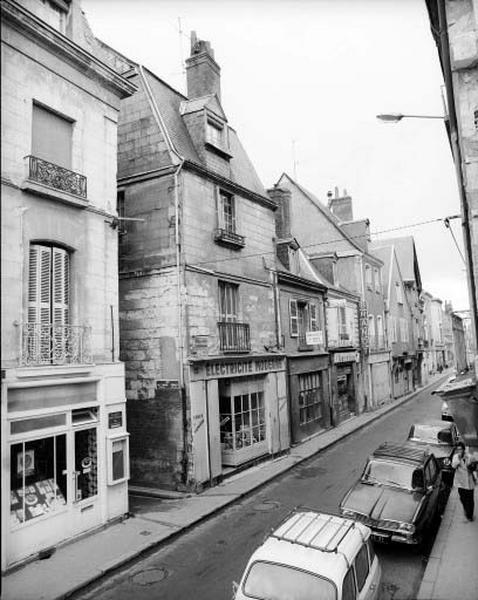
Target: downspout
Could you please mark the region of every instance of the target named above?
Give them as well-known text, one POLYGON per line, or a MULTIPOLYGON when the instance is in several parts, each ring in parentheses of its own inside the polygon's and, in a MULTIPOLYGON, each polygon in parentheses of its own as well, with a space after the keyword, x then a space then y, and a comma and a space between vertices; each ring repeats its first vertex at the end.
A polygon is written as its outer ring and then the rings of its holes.
POLYGON ((441 57, 443 61, 443 70, 447 99, 450 127, 450 139, 458 183, 459 192, 462 215, 462 223, 466 252, 468 257, 467 266, 467 275, 470 294, 472 318, 475 340, 475 356, 478 352, 478 306, 477 291, 474 276, 475 271, 470 226, 469 209, 464 181, 463 162, 460 146, 458 142, 458 132, 454 93, 452 83, 452 72, 449 48, 448 27, 444 0, 437 0, 441 57))
POLYGON ((187 461, 188 452, 187 448, 188 444, 187 435, 187 420, 185 396, 184 381, 184 343, 183 326, 184 312, 182 294, 181 289, 184 278, 184 271, 181 259, 181 246, 179 224, 179 175, 186 159, 175 150, 173 143, 166 126, 163 120, 156 101, 145 75, 142 65, 138 65, 139 73, 155 119, 164 137, 171 154, 175 156, 177 160, 174 175, 175 236, 175 245, 177 284, 176 288, 177 292, 177 308, 178 330, 177 349, 178 347, 178 382, 183 408, 184 447, 183 452, 185 459, 183 475, 187 481, 188 470, 187 461))

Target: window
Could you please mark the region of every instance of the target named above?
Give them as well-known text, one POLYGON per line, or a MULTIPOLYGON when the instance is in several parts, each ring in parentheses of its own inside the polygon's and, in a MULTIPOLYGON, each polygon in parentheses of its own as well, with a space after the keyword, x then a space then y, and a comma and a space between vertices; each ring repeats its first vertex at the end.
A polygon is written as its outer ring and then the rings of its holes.
POLYGON ((408 322, 406 318, 400 318, 400 341, 404 342, 408 342, 409 340, 409 333, 408 322))
POLYGON ((378 347, 383 347, 384 345, 384 333, 383 318, 380 314, 376 317, 377 325, 377 343, 378 347))
POLYGON ((290 337, 297 337, 299 329, 298 322, 298 304, 296 300, 289 300, 289 315, 290 337))
POLYGON ((12 525, 18 525, 47 514, 60 510, 67 503, 66 452, 66 435, 62 434, 45 438, 18 443, 11 446, 10 481, 10 516, 12 525))
POLYGON ((219 393, 220 435, 222 449, 235 451, 250 447, 266 440, 265 408, 263 390, 244 390, 244 393, 233 394, 230 385, 220 385, 219 393))
POLYGON ((352 568, 347 571, 344 580, 342 590, 342 600, 356 600, 356 590, 354 576, 352 568))
POLYGON ((236 213, 234 196, 223 191, 219 191, 218 227, 232 234, 236 232, 236 213))
POLYGON ((381 293, 381 271, 377 268, 375 268, 374 271, 375 286, 375 290, 377 293, 381 293))
POLYGON ((308 331, 321 331, 320 322, 320 316, 318 304, 313 301, 306 301, 291 299, 289 302, 289 314, 290 336, 303 338, 303 342, 305 343, 306 333, 308 331))
POLYGON ((67 327, 69 323, 69 294, 70 272, 69 255, 65 249, 34 244, 30 246, 29 263, 28 314, 28 354, 37 358, 41 363, 58 362, 65 359, 67 332, 67 327))
POLYGON ((388 321, 389 326, 389 330, 390 342, 393 343, 397 342, 397 322, 396 317, 389 316, 388 321))
POLYGON ((368 315, 368 326, 369 340, 369 344, 372 348, 375 347, 376 343, 375 336, 375 323, 374 316, 372 315, 368 315))
POLYGON ((322 419, 322 396, 320 374, 319 372, 304 374, 298 376, 299 392, 298 400, 300 425, 302 425, 322 419))
POLYGON ((238 320, 239 289, 239 285, 221 281, 219 283, 219 304, 220 320, 224 322, 234 322, 238 320))
POLYGON ((368 289, 372 289, 372 271, 370 266, 369 265, 365 265, 365 277, 366 285, 368 289))
POLYGON ((474 124, 475 129, 478 130, 478 110, 474 110, 473 114, 474 124))
POLYGON ((224 130, 222 126, 218 124, 214 123, 208 119, 207 124, 207 141, 212 144, 218 147, 223 147, 223 136, 224 130))
POLYGON ((426 465, 424 470, 425 476, 425 480, 427 487, 428 485, 432 485, 435 481, 437 474, 437 468, 436 464, 433 459, 429 459, 428 463, 426 465))
POLYGON ((369 567, 367 551, 367 546, 363 545, 360 550, 355 559, 355 572, 358 590, 361 591, 363 587, 368 576, 369 571, 369 567))
POLYGON ((32 155, 36 157, 60 166, 71 169, 72 139, 73 122, 37 104, 33 104, 32 139, 32 155))
POLYGON ((401 286, 400 283, 397 282, 395 285, 396 289, 396 295, 397 303, 402 304, 403 304, 403 291, 401 286))

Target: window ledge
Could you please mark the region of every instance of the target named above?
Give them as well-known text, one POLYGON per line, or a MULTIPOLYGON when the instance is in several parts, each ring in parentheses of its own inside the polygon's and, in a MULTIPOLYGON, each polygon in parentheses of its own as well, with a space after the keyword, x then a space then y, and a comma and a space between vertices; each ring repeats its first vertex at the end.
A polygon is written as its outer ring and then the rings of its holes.
POLYGON ((222 147, 220 147, 210 141, 206 141, 205 144, 206 148, 211 151, 218 155, 227 160, 229 160, 233 158, 233 156, 229 151, 222 147))
POLYGON ((215 242, 222 245, 228 246, 232 248, 239 249, 243 248, 245 245, 245 237, 234 232, 230 232, 220 228, 215 230, 214 237, 215 242))
POLYGON ((23 191, 27 191, 43 197, 62 202, 80 208, 86 208, 89 204, 88 199, 83 199, 77 196, 37 182, 26 178, 20 187, 23 191))

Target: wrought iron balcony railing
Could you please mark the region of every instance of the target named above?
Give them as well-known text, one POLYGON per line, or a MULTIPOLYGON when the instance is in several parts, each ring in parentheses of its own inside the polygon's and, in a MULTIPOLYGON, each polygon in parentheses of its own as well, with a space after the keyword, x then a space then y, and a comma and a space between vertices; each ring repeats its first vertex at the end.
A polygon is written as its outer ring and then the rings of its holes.
POLYGON ((250 327, 248 323, 228 322, 218 322, 220 349, 223 352, 248 352, 251 350, 250 337, 250 327))
POLYGON ((82 175, 55 164, 31 155, 24 158, 28 159, 28 178, 33 181, 57 190, 77 196, 83 199, 87 199, 87 178, 82 175))
POLYGON ((245 246, 245 237, 233 231, 228 230, 221 228, 217 228, 214 233, 214 239, 217 243, 229 246, 235 248, 241 248, 245 246))
POLYGON ((92 363, 92 359, 90 347, 90 327, 62 325, 47 323, 22 323, 22 347, 20 365, 25 366, 58 365, 71 364, 87 364, 92 363))

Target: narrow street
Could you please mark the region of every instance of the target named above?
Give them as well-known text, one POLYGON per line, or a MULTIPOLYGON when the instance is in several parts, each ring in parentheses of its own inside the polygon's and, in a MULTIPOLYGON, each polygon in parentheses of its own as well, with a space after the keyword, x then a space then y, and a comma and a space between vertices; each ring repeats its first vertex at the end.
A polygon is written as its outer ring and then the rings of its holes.
MULTIPOLYGON (((412 423, 425 421, 427 417, 440 418, 440 398, 431 395, 431 389, 419 394, 412 400, 328 450, 307 461, 214 518, 181 537, 176 541, 107 579, 92 589, 87 590, 75 598, 102 600, 151 599, 194 600, 231 599, 232 581, 239 579, 251 553, 260 543, 267 531, 281 520, 285 514, 297 505, 304 505, 326 512, 337 512, 338 503, 353 481, 359 476, 367 455, 384 440, 399 441, 404 440, 412 423)), ((433 542, 432 538, 424 551, 420 552, 407 547, 387 546, 376 546, 383 569, 381 600, 402 600, 415 598, 423 575, 429 550, 433 542)), ((155 500, 132 498, 132 512, 138 514, 155 500)), ((166 512, 170 501, 161 501, 166 512)))

